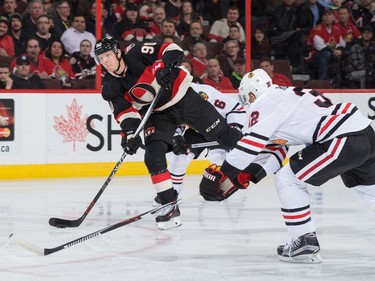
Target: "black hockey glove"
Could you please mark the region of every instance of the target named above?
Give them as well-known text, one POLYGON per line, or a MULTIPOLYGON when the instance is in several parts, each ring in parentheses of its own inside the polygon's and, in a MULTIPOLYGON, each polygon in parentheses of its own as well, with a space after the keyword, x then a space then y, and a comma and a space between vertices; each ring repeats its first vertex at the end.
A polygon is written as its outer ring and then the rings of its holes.
POLYGON ((142 140, 140 136, 138 134, 138 136, 134 138, 133 135, 134 137, 133 131, 128 131, 130 132, 123 132, 122 134, 122 138, 121 145, 126 153, 130 155, 131 155, 135 154, 138 149, 138 148, 142 146, 142 140))
POLYGON ((200 193, 205 200, 210 201, 222 201, 226 199, 239 189, 246 189, 249 185, 249 183, 251 176, 249 173, 240 172, 235 180, 230 179, 220 170, 220 166, 214 164, 206 168, 204 172, 203 177, 199 186, 200 188, 200 193))
POLYGON ((165 88, 170 88, 176 78, 178 74, 179 69, 177 68, 170 68, 164 67, 166 68, 162 68, 156 72, 155 76, 157 81, 159 85, 165 88))
POLYGON ((185 139, 182 135, 175 135, 173 138, 172 142, 173 148, 173 153, 177 155, 181 155, 183 154, 187 155, 190 151, 190 148, 185 139))

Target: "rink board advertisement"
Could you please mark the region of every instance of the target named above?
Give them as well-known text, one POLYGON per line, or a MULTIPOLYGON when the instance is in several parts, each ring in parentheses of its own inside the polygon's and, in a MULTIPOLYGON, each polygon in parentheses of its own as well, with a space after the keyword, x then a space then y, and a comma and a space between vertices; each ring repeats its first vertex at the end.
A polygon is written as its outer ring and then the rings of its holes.
MULTIPOLYGON (((12 164, 12 170, 19 165, 27 166, 31 164, 42 165, 51 164, 62 165, 70 163, 74 164, 97 163, 111 163, 111 165, 119 160, 123 152, 120 143, 120 128, 114 119, 108 103, 102 99, 101 95, 96 93, 84 93, 44 94, 27 93, 23 94, 2 94, 0 101, 0 162, 3 169, 12 164)), ((325 94, 335 103, 350 101, 356 104, 366 117, 375 120, 375 93, 329 93, 325 94)), ((136 155, 127 155, 126 162, 137 163, 143 163, 144 154, 141 149, 136 155)), ((236 94, 230 94, 235 98, 236 94)), ((375 121, 372 123, 375 129, 375 121)))

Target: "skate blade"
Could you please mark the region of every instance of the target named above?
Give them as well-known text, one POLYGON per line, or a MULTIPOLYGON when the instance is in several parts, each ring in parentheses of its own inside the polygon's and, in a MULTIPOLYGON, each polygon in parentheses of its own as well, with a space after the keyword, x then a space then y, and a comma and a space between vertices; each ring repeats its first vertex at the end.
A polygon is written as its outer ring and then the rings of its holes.
POLYGON ((306 263, 315 264, 322 263, 323 261, 319 253, 315 253, 317 254, 299 255, 301 256, 291 257, 279 256, 279 259, 284 262, 295 263, 306 263))
POLYGON ((170 220, 165 222, 158 222, 157 224, 157 228, 160 230, 166 230, 172 228, 178 227, 182 225, 182 221, 181 221, 180 217, 175 217, 170 220))

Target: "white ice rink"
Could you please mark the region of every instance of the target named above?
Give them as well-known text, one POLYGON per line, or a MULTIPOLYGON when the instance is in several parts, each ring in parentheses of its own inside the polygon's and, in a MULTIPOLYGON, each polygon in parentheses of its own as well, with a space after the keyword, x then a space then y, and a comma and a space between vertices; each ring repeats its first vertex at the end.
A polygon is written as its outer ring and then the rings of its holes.
POLYGON ((312 189, 311 210, 321 246, 322 264, 312 265, 291 264, 280 262, 276 254, 276 247, 289 239, 280 213, 272 176, 244 191, 239 191, 228 200, 220 203, 206 202, 198 195, 199 176, 187 176, 182 196, 183 200, 181 207, 183 224, 180 228, 167 231, 156 230, 153 214, 143 219, 82 243, 47 256, 39 256, 9 242, 8 235, 14 233, 43 248, 55 247, 150 209, 154 193, 149 177, 140 177, 115 177, 80 227, 60 229, 49 226, 48 221, 51 216, 72 219, 79 218, 104 183, 105 178, 36 180, 22 181, 1 181, 0 186, 0 281, 42 281, 46 280, 63 281, 149 281, 239 281, 247 280, 266 281, 303 280, 326 281, 346 281, 375 280, 375 214, 357 201, 353 190, 345 188, 339 179, 332 180, 321 188, 312 189))

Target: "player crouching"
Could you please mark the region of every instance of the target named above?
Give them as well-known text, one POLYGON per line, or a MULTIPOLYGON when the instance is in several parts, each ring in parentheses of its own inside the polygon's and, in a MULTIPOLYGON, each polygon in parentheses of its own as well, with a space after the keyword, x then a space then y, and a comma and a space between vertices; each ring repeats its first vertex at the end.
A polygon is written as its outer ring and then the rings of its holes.
POLYGON ((311 215, 308 185, 320 186, 337 175, 341 177, 345 186, 356 191, 360 200, 367 205, 375 205, 375 134, 370 120, 363 115, 353 103, 332 104, 330 100, 315 90, 296 87, 283 87, 273 84, 270 77, 261 68, 244 75, 239 88, 242 104, 251 103, 248 122, 249 126, 244 132, 244 136, 228 154, 220 170, 210 167, 206 169, 200 184, 200 193, 206 200, 219 201, 226 199, 239 189, 247 188, 250 182, 261 178, 250 168, 263 153, 274 145, 305 145, 305 147, 290 157, 290 161, 276 170, 275 183, 283 217, 292 241, 277 248, 279 259, 286 262, 309 263, 319 263, 323 261, 319 253, 320 247, 311 215))

